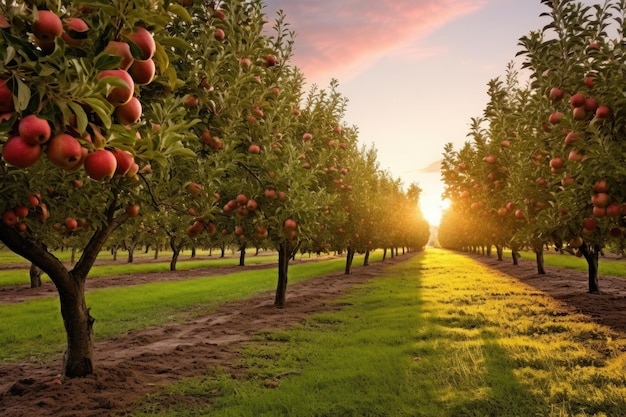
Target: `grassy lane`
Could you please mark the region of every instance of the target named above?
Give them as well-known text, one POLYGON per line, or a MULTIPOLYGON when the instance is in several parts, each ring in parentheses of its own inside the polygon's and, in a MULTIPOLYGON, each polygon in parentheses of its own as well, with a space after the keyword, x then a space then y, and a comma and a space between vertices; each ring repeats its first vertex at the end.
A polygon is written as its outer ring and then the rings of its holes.
MULTIPOLYGON (((184 319, 191 316, 210 313, 226 302, 252 296, 258 293, 275 289, 277 280, 277 268, 260 269, 213 277, 204 277, 172 282, 159 282, 141 285, 95 290, 87 292, 87 302, 96 321, 94 328, 96 340, 151 326, 184 319)), ((40 359, 47 355, 60 353, 64 347, 65 337, 57 297, 48 297, 19 303, 0 305, 0 362, 8 362, 31 357, 40 359)), ((289 280, 291 284, 318 276, 341 271, 345 265, 345 259, 334 260, 294 265, 289 267, 289 280)), ((373 262, 382 260, 382 252, 375 252, 369 258, 373 262)), ((355 265, 362 264, 363 256, 357 256, 354 261, 355 265)))
POLYGON ((390 268, 384 276, 354 290, 338 301, 346 306, 340 312, 315 315, 306 324, 289 331, 264 332, 244 350, 239 366, 247 371, 245 377, 235 380, 228 370, 209 369, 204 377, 181 382, 166 392, 146 398, 137 416, 227 416, 354 417, 521 416, 626 416, 626 341, 623 334, 616 334, 563 307, 543 293, 468 258, 446 251, 429 249, 427 253, 390 268))

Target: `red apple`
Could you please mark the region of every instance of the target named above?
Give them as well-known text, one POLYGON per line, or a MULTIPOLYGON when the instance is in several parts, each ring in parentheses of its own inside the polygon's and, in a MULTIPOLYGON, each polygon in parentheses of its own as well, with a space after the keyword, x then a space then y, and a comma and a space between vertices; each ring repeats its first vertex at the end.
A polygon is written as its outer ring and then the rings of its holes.
POLYGON ((85 159, 84 164, 85 170, 90 178, 99 181, 112 178, 116 171, 117 165, 117 160, 113 153, 107 150, 99 149, 89 154, 85 159))
POLYGON ((22 219, 27 217, 29 213, 29 210, 27 206, 23 205, 19 205, 14 208, 15 215, 22 219))
POLYGON ((21 169, 29 167, 35 164, 42 154, 42 148, 38 145, 33 146, 28 143, 19 136, 14 136, 5 143, 2 149, 2 157, 7 163, 21 169))
POLYGON ((609 190, 608 184, 606 180, 599 180, 594 183, 594 184, 592 188, 594 192, 599 193, 605 193, 609 190))
POLYGON ((13 210, 7 210, 2 214, 2 218, 3 222, 6 226, 12 227, 16 225, 17 224, 19 220, 17 215, 16 214, 13 210))
POLYGON ((54 38, 61 36, 63 30, 63 26, 61 20, 54 12, 47 10, 39 10, 36 14, 36 19, 33 24, 32 29, 34 36, 39 40, 43 42, 54 42, 54 38))
POLYGON ((576 107, 572 110, 573 118, 580 121, 585 120, 587 117, 587 113, 584 106, 580 106, 582 107, 576 107))
POLYGON ((274 55, 269 54, 271 55, 266 55, 264 59, 266 64, 266 66, 271 67, 275 66, 277 63, 277 57, 274 55))
POLYGON ((126 212, 129 217, 135 217, 139 214, 140 208, 141 207, 137 204, 134 204, 130 205, 126 208, 126 212))
POLYGON ((246 204, 246 208, 250 211, 255 211, 258 207, 258 203, 253 199, 249 199, 246 204))
POLYGON ((88 36, 89 27, 85 21, 79 18, 72 17, 65 21, 65 30, 61 36, 64 41, 71 46, 80 47, 88 36))
POLYGON ((606 208, 606 215, 608 216, 615 217, 620 215, 621 210, 619 204, 615 202, 609 204, 606 208))
POLYGON ((559 101, 564 98, 564 91, 560 88, 556 87, 552 87, 549 93, 549 96, 550 100, 554 102, 559 101))
POLYGON ((574 131, 570 131, 566 136, 564 142, 567 145, 571 145, 575 142, 578 137, 578 133, 574 131))
POLYGON ((583 227, 585 230, 592 231, 596 228, 596 223, 594 219, 590 218, 587 218, 583 220, 583 227))
POLYGON ((265 189, 264 192, 264 196, 267 198, 273 199, 277 197, 276 190, 274 189, 265 189))
POLYGON ((190 94, 187 94, 183 99, 183 104, 188 107, 190 108, 194 108, 198 106, 199 102, 198 97, 194 95, 190 94))
POLYGON ((592 88, 595 84, 595 77, 591 76, 587 76, 586 78, 585 76, 584 82, 587 87, 592 88))
POLYGON ((115 41, 109 41, 103 52, 107 54, 119 56, 121 60, 119 67, 119 69, 124 70, 128 70, 134 61, 130 48, 129 44, 125 42, 115 41))
POLYGON ((115 174, 122 176, 127 175, 135 163, 134 156, 131 152, 117 148, 112 149, 112 153, 116 160, 116 167, 115 174))
POLYGON ((295 230, 297 226, 297 223, 292 219, 288 218, 283 222, 283 226, 285 230, 295 230))
POLYGON ((217 28, 214 33, 215 40, 222 41, 224 40, 226 36, 224 31, 220 28, 217 28))
POLYGON ((597 193, 593 195, 592 194, 591 201, 594 206, 603 208, 608 206, 609 205, 609 201, 610 199, 608 194, 606 193, 597 193))
POLYGON ((110 77, 116 78, 119 81, 125 82, 126 86, 114 86, 108 93, 106 98, 113 106, 119 106, 128 103, 134 95, 134 81, 128 72, 124 70, 118 69, 116 70, 103 70, 99 75, 100 80, 110 77))
POLYGON ((118 120, 121 124, 128 125, 136 123, 142 115, 142 109, 141 102, 137 98, 133 96, 128 102, 119 106, 115 107, 115 114, 118 120))
POLYGON ((68 231, 73 231, 77 229, 78 225, 78 221, 74 218, 69 217, 65 219, 65 226, 68 231))
POLYGON ((253 154, 260 154, 261 150, 260 146, 256 144, 251 144, 249 147, 248 151, 253 154))
POLYGON ((598 106, 598 103, 596 99, 594 98, 587 98, 585 101, 584 108, 587 112, 592 113, 594 113, 596 110, 598 106))
POLYGON ((607 119, 609 118, 611 114, 611 110, 609 106, 603 105, 601 105, 597 107, 595 114, 596 118, 601 119, 607 119))
POLYGON ((136 27, 133 33, 126 33, 124 36, 130 41, 140 48, 141 54, 140 58, 144 60, 152 59, 156 51, 156 44, 154 40, 153 35, 146 29, 142 27, 136 27))
POLYGON ((67 134, 60 134, 55 136, 47 142, 46 155, 52 164, 63 169, 70 170, 78 167, 83 159, 83 149, 77 139, 67 134))
POLYGON ((18 127, 19 134, 25 142, 33 146, 43 144, 49 140, 51 135, 51 127, 47 120, 40 118, 32 113, 20 120, 18 127))
POLYGON ((0 113, 4 113, 13 112, 14 110, 13 94, 6 84, 6 80, 0 78, 0 113))
POLYGON ((575 108, 584 106, 586 99, 586 97, 581 93, 576 93, 571 96, 569 102, 571 106, 575 108))
POLYGON ((520 220, 524 220, 526 218, 525 214, 521 209, 517 209, 514 214, 515 218, 520 220))
POLYGON ((193 195, 200 195, 202 191, 202 185, 199 184, 195 182, 190 182, 192 183, 188 184, 187 189, 188 192, 193 195))
POLYGON ((307 132, 303 134, 302 138, 304 141, 308 141, 312 139, 313 137, 313 135, 312 134, 307 132))
POLYGON ((156 74, 156 70, 155 63, 153 59, 148 59, 146 60, 134 60, 128 71, 134 81, 136 85, 146 85, 152 82, 156 74))
POLYGON ((556 111, 552 113, 551 113, 548 119, 549 123, 553 124, 557 124, 560 123, 563 117, 563 113, 556 111))

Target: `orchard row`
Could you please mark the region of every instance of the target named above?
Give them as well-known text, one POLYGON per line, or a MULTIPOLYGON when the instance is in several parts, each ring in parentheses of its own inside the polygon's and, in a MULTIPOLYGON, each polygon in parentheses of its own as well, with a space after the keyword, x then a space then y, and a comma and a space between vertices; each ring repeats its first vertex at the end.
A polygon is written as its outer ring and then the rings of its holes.
POLYGON ((599 252, 612 251, 623 254, 626 228, 626 174, 622 156, 626 154, 626 102, 624 98, 626 62, 624 23, 626 7, 622 2, 607 2, 602 5, 588 6, 572 0, 549 4, 549 9, 542 16, 549 20, 541 31, 534 31, 520 39, 521 73, 511 63, 504 78, 489 82, 489 101, 482 117, 473 121, 469 141, 458 151, 446 145, 442 174, 446 187, 445 195, 453 202, 442 222, 439 241, 446 246, 460 248, 495 246, 500 251, 505 245, 515 250, 529 246, 537 253, 538 269, 542 272, 542 251, 548 246, 586 258, 589 265, 589 291, 598 291, 597 269, 599 252), (529 82, 521 85, 520 76, 529 77, 529 82))
POLYGON ((169 245, 176 256, 185 247, 270 247, 280 252, 276 306, 284 307, 288 259, 294 251, 364 251, 377 248, 422 248, 428 240, 428 226, 417 210, 420 189, 413 184, 406 192, 401 183, 379 168, 375 150, 359 146, 356 128, 343 122, 347 102, 333 81, 325 90, 315 86, 305 92, 305 76, 290 62, 295 34, 280 11, 269 29, 261 0, 163 2, 150 0, 5 2, 0 7, 0 145, 3 151, 0 166, 0 241, 47 272, 59 291, 63 317, 69 337, 65 374, 78 377, 92 372, 91 318, 84 297, 84 281, 97 255, 105 245, 133 247, 138 244, 169 245), (81 257, 70 271, 48 250, 66 246, 81 248, 81 257))

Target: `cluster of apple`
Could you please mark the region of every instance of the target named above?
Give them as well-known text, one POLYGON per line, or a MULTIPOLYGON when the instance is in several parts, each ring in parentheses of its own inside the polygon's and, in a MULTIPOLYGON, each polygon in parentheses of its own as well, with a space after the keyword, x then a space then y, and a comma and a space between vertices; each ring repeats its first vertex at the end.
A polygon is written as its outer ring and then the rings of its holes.
POLYGON ((216 226, 214 222, 209 222, 202 218, 196 217, 191 225, 187 229, 187 235, 190 237, 196 237, 203 231, 207 231, 207 233, 212 234, 216 232, 216 226))
POLYGON ((240 218, 246 217, 257 210, 258 206, 258 202, 252 198, 248 198, 244 193, 240 194, 234 199, 229 200, 223 207, 223 212, 227 214, 236 213, 240 218))
MULTIPOLYGON (((66 132, 53 135, 49 121, 36 114, 29 114, 20 119, 14 133, 2 148, 2 156, 6 162, 18 168, 26 168, 35 164, 42 154, 44 144, 46 156, 55 166, 72 171, 83 166, 90 177, 96 180, 110 178, 116 174, 134 177, 139 168, 130 152, 104 149, 104 140, 99 131, 94 131, 95 143, 91 139, 91 135, 85 134, 82 139, 92 143, 97 150, 90 152, 81 146, 74 126, 69 126, 66 132)), ((156 50, 156 45, 151 33, 144 28, 138 26, 135 30, 122 33, 123 37, 138 47, 141 52, 141 59, 134 59, 129 42, 111 40, 104 49, 104 53, 121 57, 118 69, 103 70, 97 77, 101 80, 112 77, 123 82, 125 86, 115 86, 109 89, 106 98, 115 108, 114 114, 118 122, 124 125, 136 123, 142 115, 141 103, 134 95, 136 85, 144 85, 151 82, 155 74, 155 65, 152 59, 156 50)), ((47 10, 34 10, 32 30, 36 44, 44 51, 54 47, 56 38, 60 37, 72 46, 80 47, 87 36, 90 27, 81 19, 73 18, 67 19, 65 32, 60 18, 54 12, 47 10)), ((13 93, 7 85, 7 80, 1 79, 0 84, 0 119, 9 120, 14 112, 13 93)), ((92 125, 93 130, 99 129, 92 125)))
MULTIPOLYGON (((599 105, 597 100, 592 97, 587 97, 583 94, 578 92, 570 95, 569 103, 572 109, 572 115, 574 120, 583 121, 587 119, 589 114, 593 114, 596 118, 601 120, 608 119, 611 115, 611 110, 609 106, 605 105, 599 105)), ((553 87, 549 93, 549 97, 552 102, 556 102, 560 101, 564 98, 565 94, 564 90, 558 87, 553 87)), ((554 124, 560 123, 564 115, 559 111, 554 111, 548 118, 549 123, 554 124)), ((593 87, 595 81, 593 77, 586 77, 584 82, 587 87, 593 87)))
POLYGON ((27 230, 27 225, 22 221, 31 214, 34 214, 39 220, 43 222, 49 217, 49 213, 45 204, 41 202, 40 194, 32 194, 28 196, 28 202, 25 204, 20 204, 11 209, 5 211, 2 215, 2 220, 5 225, 9 227, 16 227, 19 231, 24 232, 27 230))
POLYGON ((591 198, 591 202, 593 206, 592 212, 595 217, 600 218, 607 216, 610 217, 616 217, 622 215, 622 210, 626 209, 626 205, 621 207, 616 201, 612 201, 608 193, 608 184, 606 180, 597 180, 592 187, 593 192, 591 198))

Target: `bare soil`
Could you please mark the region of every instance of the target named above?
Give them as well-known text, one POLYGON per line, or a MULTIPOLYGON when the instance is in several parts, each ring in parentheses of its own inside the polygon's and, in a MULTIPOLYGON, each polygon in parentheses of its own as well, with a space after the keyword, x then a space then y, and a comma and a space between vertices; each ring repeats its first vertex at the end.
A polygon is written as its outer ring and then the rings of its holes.
MULTIPOLYGON (((288 288, 287 308, 281 310, 273 307, 273 293, 269 292, 249 299, 227 304, 211 315, 196 318, 185 323, 172 323, 135 332, 95 343, 96 370, 91 377, 64 380, 59 374, 62 367, 61 358, 45 364, 19 363, 0 366, 0 415, 5 417, 38 416, 119 416, 131 412, 139 398, 183 378, 203 375, 207 368, 217 366, 229 370, 235 378, 242 371, 237 367, 238 353, 243 343, 260 331, 270 329, 284 329, 302 322, 313 313, 338 310, 342 306, 330 302, 350 288, 382 274, 388 266, 405 261, 414 255, 409 254, 373 263, 369 267, 354 266, 351 276, 341 273, 331 274, 293 285, 288 288)), ((588 315, 590 319, 626 334, 626 279, 601 276, 601 294, 587 293, 587 278, 585 273, 547 267, 546 275, 537 275, 534 260, 520 259, 520 265, 514 266, 510 260, 499 262, 493 258, 476 256, 477 260, 551 295, 569 308, 588 315)), ((190 271, 150 275, 141 278, 136 275, 88 281, 90 286, 133 285, 142 280, 179 279, 190 271)), ((28 293, 5 291, 0 294, 0 300, 27 299, 28 293)), ((231 267, 209 270, 215 274, 234 272, 231 267)), ((53 289, 35 291, 33 296, 49 295, 53 289)), ((248 266, 244 268, 259 268, 268 266, 248 266)), ((196 269, 191 276, 201 276, 196 269)))

